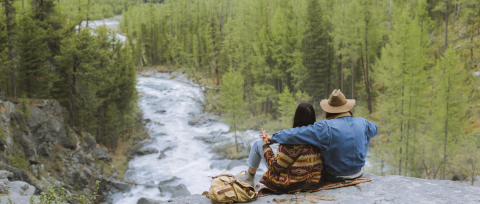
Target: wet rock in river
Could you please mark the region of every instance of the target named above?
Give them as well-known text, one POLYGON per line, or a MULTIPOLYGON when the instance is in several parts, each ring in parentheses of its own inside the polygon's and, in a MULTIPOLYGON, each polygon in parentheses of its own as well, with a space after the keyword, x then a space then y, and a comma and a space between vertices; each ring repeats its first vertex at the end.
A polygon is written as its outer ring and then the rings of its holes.
POLYGON ((154 113, 157 113, 162 114, 166 113, 166 110, 159 110, 154 113))
POLYGON ((182 184, 175 186, 163 185, 159 185, 158 188, 160 192, 161 196, 166 196, 168 192, 169 193, 170 193, 172 198, 187 196, 191 195, 191 194, 188 190, 184 184, 182 184))
POLYGON ((219 169, 224 170, 222 169, 227 169, 228 163, 229 165, 229 160, 216 160, 218 161, 214 161, 210 166, 210 169, 219 169))
POLYGON ((157 200, 146 198, 140 198, 137 202, 137 204, 158 204, 162 202, 163 201, 157 200))
POLYGON ((225 159, 225 156, 224 155, 214 154, 216 155, 212 156, 211 160, 221 160, 225 159))
POLYGON ((244 160, 233 160, 229 162, 226 168, 228 170, 230 170, 236 167, 241 166, 246 166, 247 164, 248 163, 244 160))
POLYGON ((151 147, 144 147, 140 149, 139 149, 134 152, 134 155, 141 155, 154 154, 159 152, 158 149, 151 147))

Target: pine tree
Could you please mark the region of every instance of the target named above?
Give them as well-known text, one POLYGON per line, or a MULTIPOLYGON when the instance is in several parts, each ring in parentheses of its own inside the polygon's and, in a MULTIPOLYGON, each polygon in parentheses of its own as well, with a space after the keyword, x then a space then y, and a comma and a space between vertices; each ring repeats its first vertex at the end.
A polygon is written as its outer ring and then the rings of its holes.
POLYGON ((18 76, 19 88, 21 91, 27 93, 28 98, 43 98, 48 96, 49 85, 51 80, 50 72, 47 69, 46 59, 49 55, 45 43, 43 42, 44 36, 43 30, 39 29, 33 20, 27 14, 20 19, 16 44, 19 57, 18 76))
POLYGON ((279 96, 279 112, 281 115, 280 119, 282 122, 282 127, 284 128, 288 128, 292 127, 293 120, 293 116, 294 116, 297 104, 293 95, 290 91, 288 87, 289 86, 285 86, 282 93, 279 96))
POLYGON ((17 98, 17 93, 16 86, 17 88, 16 79, 16 70, 14 64, 15 53, 14 52, 14 44, 15 30, 14 32, 15 26, 15 9, 13 5, 14 1, 15 0, 2 0, 2 3, 4 7, 5 16, 6 24, 6 29, 8 40, 7 45, 8 43, 8 59, 7 63, 8 63, 10 67, 11 85, 11 94, 13 98, 17 98))
POLYGON ((328 98, 331 77, 330 72, 332 68, 328 62, 330 37, 327 31, 327 23, 324 16, 323 10, 318 0, 309 0, 308 3, 307 16, 308 28, 307 32, 305 60, 305 67, 307 68, 309 76, 309 82, 307 86, 307 91, 312 97, 317 99, 328 98))
POLYGON ((225 73, 222 78, 222 88, 220 94, 220 99, 221 109, 227 114, 224 118, 229 125, 233 125, 235 133, 235 143, 237 152, 239 151, 238 147, 237 134, 237 127, 242 123, 245 116, 245 106, 243 98, 243 85, 244 81, 243 76, 239 73, 231 69, 230 72, 225 73))
POLYGON ((442 58, 436 63, 435 72, 439 74, 433 80, 438 84, 435 88, 435 117, 437 117, 436 126, 438 128, 437 137, 438 141, 441 141, 443 149, 442 156, 442 179, 445 179, 447 162, 447 156, 449 156, 454 144, 453 141, 460 137, 465 130, 466 124, 464 121, 466 121, 465 115, 468 93, 467 89, 469 82, 469 78, 466 71, 460 66, 460 58, 459 56, 452 47, 451 47, 446 50, 444 58, 442 58))

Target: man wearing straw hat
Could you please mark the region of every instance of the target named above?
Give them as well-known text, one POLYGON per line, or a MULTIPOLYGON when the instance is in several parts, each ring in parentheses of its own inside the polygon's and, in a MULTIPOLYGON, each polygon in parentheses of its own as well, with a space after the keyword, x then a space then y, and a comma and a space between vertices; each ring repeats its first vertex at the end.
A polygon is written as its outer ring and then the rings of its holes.
POLYGON ((289 144, 296 145, 311 144, 319 147, 322 153, 324 169, 322 175, 326 181, 338 182, 348 179, 354 179, 363 175, 363 168, 365 164, 365 158, 368 150, 370 139, 378 134, 378 127, 372 122, 370 122, 363 118, 357 117, 353 117, 352 109, 356 101, 353 99, 347 99, 339 89, 333 91, 329 99, 325 99, 320 102, 321 107, 326 113, 325 120, 315 122, 313 125, 282 130, 276 133, 272 136, 265 134, 260 135, 261 138, 268 138, 272 143, 289 144))

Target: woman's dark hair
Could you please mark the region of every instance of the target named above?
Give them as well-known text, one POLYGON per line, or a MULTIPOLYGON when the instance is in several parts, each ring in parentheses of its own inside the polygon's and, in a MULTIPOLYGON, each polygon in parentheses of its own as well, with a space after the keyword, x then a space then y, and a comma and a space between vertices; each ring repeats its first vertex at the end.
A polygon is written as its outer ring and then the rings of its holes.
MULTIPOLYGON (((327 119, 336 115, 340 114, 342 113, 331 113, 325 112, 325 119, 327 119)), ((353 113, 350 109, 350 111, 348 111, 351 115, 351 117, 353 117, 353 113)))
POLYGON ((299 127, 306 126, 313 124, 316 122, 316 116, 315 111, 312 105, 304 102, 304 103, 299 104, 299 105, 296 110, 293 123, 293 128, 299 127))

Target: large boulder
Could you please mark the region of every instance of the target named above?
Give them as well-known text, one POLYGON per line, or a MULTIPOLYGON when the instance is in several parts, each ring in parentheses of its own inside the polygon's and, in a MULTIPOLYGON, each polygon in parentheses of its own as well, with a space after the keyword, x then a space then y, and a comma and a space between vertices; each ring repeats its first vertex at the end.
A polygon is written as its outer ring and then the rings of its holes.
POLYGON ((159 152, 158 149, 151 147, 144 147, 142 148, 137 150, 133 152, 133 155, 141 155, 154 154, 159 152))
POLYGON ((170 196, 173 198, 192 195, 191 194, 188 190, 184 184, 180 184, 175 186, 165 185, 159 185, 158 188, 160 192, 161 196, 166 196, 168 193, 172 195, 170 196))
POLYGON ((35 189, 35 187, 25 182, 21 181, 14 181, 12 182, 8 182, 8 184, 7 186, 9 190, 9 195, 16 195, 14 194, 25 196, 30 196, 34 195, 35 189))
POLYGON ((108 150, 105 148, 95 148, 92 153, 92 157, 95 159, 109 161, 111 161, 111 157, 108 154, 108 150))
POLYGON ((88 187, 89 183, 88 180, 85 175, 84 175, 77 171, 75 171, 72 175, 72 184, 75 186, 79 186, 77 187, 83 188, 88 187))
POLYGON ((140 198, 137 202, 137 204, 158 204, 162 202, 163 201, 157 200, 146 198, 140 198))
POLYGON ((246 166, 248 165, 246 161, 244 160, 233 160, 229 162, 226 169, 229 170, 230 170, 236 167, 241 166, 246 166))
POLYGON ((222 170, 227 169, 227 167, 230 161, 228 160, 217 160, 211 163, 213 164, 210 165, 210 169, 218 169, 222 170))
POLYGON ((85 143, 86 143, 85 152, 88 153, 93 150, 96 146, 96 143, 92 136, 88 133, 85 133, 83 134, 85 143))
POLYGON ((26 158, 32 164, 39 164, 39 163, 37 155, 35 148, 35 146, 28 138, 25 134, 24 132, 17 130, 16 132, 15 130, 15 135, 16 141, 18 141, 22 147, 26 158))

